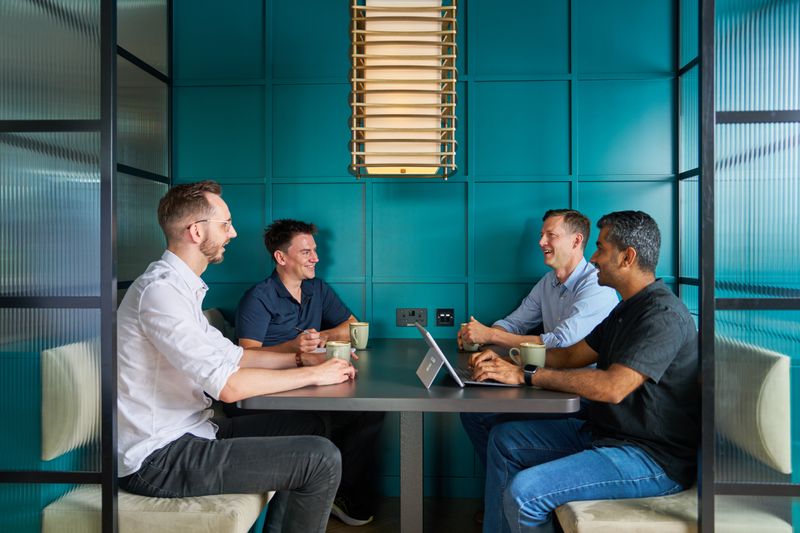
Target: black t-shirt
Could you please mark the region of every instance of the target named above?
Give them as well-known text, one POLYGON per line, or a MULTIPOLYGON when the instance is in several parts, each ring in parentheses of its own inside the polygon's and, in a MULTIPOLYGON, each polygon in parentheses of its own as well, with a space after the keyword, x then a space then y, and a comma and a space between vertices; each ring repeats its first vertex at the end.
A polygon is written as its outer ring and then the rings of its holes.
POLYGON ((692 318, 684 305, 661 280, 657 280, 632 297, 619 303, 612 311, 584 340, 598 355, 597 368, 604 370, 617 363, 636 370, 649 378, 618 404, 589 402, 586 427, 590 432, 595 446, 636 445, 646 451, 665 471, 670 478, 686 487, 692 484, 696 476, 696 460, 699 436, 699 360, 697 352, 697 332, 692 318))

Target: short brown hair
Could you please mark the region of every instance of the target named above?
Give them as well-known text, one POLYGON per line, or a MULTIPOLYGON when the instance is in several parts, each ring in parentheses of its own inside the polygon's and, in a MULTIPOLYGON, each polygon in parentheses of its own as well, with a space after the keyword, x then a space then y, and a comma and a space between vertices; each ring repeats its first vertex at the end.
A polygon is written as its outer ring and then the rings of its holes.
POLYGON ((191 216, 195 216, 200 218, 212 216, 213 208, 205 197, 205 193, 221 195, 221 187, 217 182, 210 180, 206 180, 198 182, 183 184, 172 187, 159 202, 158 211, 158 221, 168 241, 179 236, 186 218, 191 216))
POLYGON ((266 228, 264 234, 264 243, 274 261, 274 251, 280 250, 286 253, 293 238, 297 235, 302 234, 315 235, 317 232, 317 227, 313 224, 291 219, 280 219, 275 221, 266 228))
POLYGON ((544 221, 551 217, 559 216, 563 217, 563 223, 566 228, 573 233, 579 233, 583 236, 582 245, 584 250, 589 239, 591 228, 591 224, 588 218, 577 210, 567 209, 551 209, 546 212, 542 219, 544 221))

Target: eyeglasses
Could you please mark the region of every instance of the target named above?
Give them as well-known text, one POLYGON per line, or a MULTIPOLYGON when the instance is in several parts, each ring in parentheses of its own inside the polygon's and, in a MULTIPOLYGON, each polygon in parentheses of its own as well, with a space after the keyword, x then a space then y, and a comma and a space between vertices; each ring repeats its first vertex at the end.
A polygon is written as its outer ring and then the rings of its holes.
POLYGON ((209 219, 201 219, 194 222, 187 227, 188 230, 191 226, 198 223, 209 222, 217 222, 222 223, 225 231, 226 231, 230 228, 232 224, 232 220, 209 219))

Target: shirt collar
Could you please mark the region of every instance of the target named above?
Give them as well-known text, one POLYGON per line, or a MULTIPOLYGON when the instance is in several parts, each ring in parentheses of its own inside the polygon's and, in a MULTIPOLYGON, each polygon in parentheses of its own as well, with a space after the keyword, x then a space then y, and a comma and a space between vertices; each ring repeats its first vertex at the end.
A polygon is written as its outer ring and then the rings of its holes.
POLYGON ((562 285, 572 291, 577 283, 581 279, 588 264, 585 258, 582 257, 580 261, 574 269, 568 278, 563 284, 559 282, 558 278, 554 274, 553 279, 553 288, 562 285))
MULTIPOLYGON (((274 269, 270 277, 274 281, 277 294, 279 297, 291 299, 294 302, 294 297, 289 292, 280 278, 279 274, 277 273, 277 269, 274 269)), ((306 290, 307 284, 310 280, 303 280, 301 283, 301 297, 303 301, 307 300, 310 296, 310 291, 306 290)))
POLYGON ((179 257, 169 250, 165 250, 162 255, 161 259, 170 265, 184 281, 192 292, 197 295, 204 295, 208 288, 204 281, 192 271, 190 267, 179 257))

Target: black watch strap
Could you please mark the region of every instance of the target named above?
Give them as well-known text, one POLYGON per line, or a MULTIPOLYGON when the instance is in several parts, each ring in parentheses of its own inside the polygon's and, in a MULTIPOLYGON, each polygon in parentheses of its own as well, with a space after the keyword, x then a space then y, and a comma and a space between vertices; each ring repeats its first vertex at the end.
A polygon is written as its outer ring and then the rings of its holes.
POLYGON ((539 366, 531 364, 526 364, 523 369, 524 377, 524 381, 527 386, 533 386, 532 379, 535 373, 539 370, 539 366))

